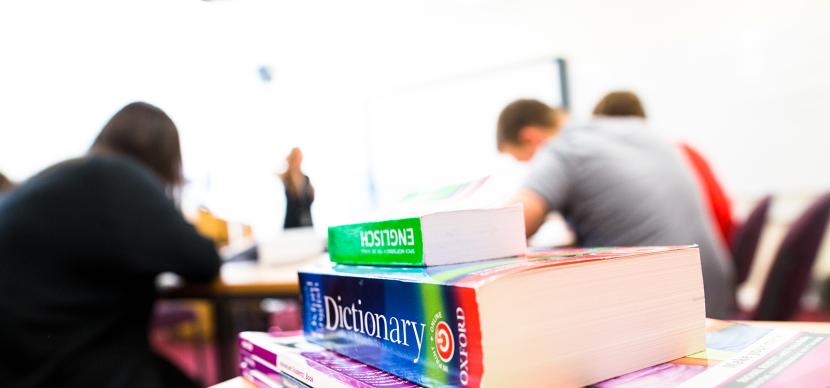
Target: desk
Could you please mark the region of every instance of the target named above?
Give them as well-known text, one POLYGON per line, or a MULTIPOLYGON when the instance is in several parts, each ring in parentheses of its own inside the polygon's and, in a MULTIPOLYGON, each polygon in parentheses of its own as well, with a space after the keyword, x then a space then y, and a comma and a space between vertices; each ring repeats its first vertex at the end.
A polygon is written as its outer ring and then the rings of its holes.
MULTIPOLYGON (((757 326, 784 328, 807 332, 826 333, 830 333, 830 322, 790 322, 768 321, 733 321, 739 323, 757 326)), ((256 387, 239 376, 212 387, 210 388, 254 388, 256 387)), ((715 320, 707 319, 707 327, 719 322, 715 320)))
POLYGON ((219 366, 219 379, 226 380, 238 375, 238 367, 236 363, 236 340, 237 334, 234 330, 231 306, 232 301, 251 300, 258 300, 266 298, 297 298, 299 290, 297 271, 302 267, 321 259, 317 258, 278 265, 264 266, 248 262, 226 263, 222 266, 220 275, 214 282, 202 284, 186 284, 179 286, 167 286, 161 288, 160 299, 204 299, 211 303, 213 310, 213 317, 219 366))

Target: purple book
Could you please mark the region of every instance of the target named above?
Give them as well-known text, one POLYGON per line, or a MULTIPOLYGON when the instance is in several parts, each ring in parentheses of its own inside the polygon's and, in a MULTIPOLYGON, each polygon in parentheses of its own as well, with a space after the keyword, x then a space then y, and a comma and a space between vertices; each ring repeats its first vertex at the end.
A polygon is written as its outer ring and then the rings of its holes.
POLYGON ((308 386, 286 375, 279 373, 274 366, 266 365, 255 360, 251 354, 243 351, 241 355, 240 369, 240 373, 242 377, 259 388, 307 388, 308 386))
POLYGON ((395 388, 418 387, 418 385, 388 373, 328 350, 318 345, 307 342, 299 332, 294 335, 280 336, 257 332, 244 332, 239 334, 239 346, 243 369, 258 370, 254 374, 267 376, 275 374, 283 374, 291 377, 304 384, 311 386, 372 388, 373 387, 395 388))

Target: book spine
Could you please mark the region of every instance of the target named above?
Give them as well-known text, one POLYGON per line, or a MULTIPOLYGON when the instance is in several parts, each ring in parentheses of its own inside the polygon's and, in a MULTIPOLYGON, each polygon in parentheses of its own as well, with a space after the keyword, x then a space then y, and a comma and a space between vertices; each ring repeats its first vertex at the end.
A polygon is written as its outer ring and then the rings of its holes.
POLYGON ((256 369, 250 368, 243 368, 241 371, 241 377, 252 384, 258 388, 274 388, 281 387, 280 383, 269 379, 264 377, 261 372, 256 369))
POLYGON ((386 265, 401 265, 424 266, 422 230, 419 217, 330 227, 328 231, 328 249, 332 262, 348 264, 386 265))
POLYGON ((277 371, 275 367, 259 361, 250 352, 240 351, 240 375, 246 380, 252 383, 259 388, 265 388, 278 387, 282 386, 282 375, 277 371))
POLYGON ((261 361, 250 353, 243 350, 240 353, 240 373, 243 378, 252 383, 259 388, 304 388, 309 386, 289 376, 278 371, 277 367, 261 361))
POLYGON ((238 347, 241 356, 249 357, 267 365, 272 365, 276 366, 278 363, 278 354, 268 349, 245 337, 245 333, 241 333, 238 338, 238 347))
POLYGON ((483 372, 481 335, 475 289, 463 287, 368 277, 335 275, 301 272, 300 277, 304 332, 307 340, 356 360, 416 383, 427 386, 451 386, 480 387, 483 372))
POLYGON ((352 388, 372 388, 379 386, 394 388, 414 387, 412 384, 348 358, 334 354, 328 351, 311 351, 298 353, 296 349, 281 351, 279 345, 271 345, 269 349, 258 344, 256 340, 240 337, 240 356, 243 368, 246 364, 258 367, 261 373, 282 373, 310 386, 318 386, 352 388))

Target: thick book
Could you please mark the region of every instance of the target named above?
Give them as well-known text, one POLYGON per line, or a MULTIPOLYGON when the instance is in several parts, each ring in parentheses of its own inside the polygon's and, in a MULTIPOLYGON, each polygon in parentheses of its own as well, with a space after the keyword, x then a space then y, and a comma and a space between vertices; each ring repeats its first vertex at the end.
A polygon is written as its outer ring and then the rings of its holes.
POLYGON ((297 381, 312 387, 343 387, 372 388, 376 387, 399 388, 413 388, 417 385, 391 374, 328 350, 318 345, 307 342, 299 331, 290 335, 275 335, 259 332, 241 332, 239 336, 240 359, 243 367, 253 371, 252 376, 260 379, 277 374, 288 375, 297 381))
POLYGON ((328 227, 328 248, 330 257, 333 262, 348 264, 418 266, 442 265, 522 255, 526 248, 526 240, 523 211, 520 205, 434 212, 420 216, 328 227))
POLYGON ((705 307, 700 259, 697 247, 660 247, 572 249, 533 253, 524 257, 424 268, 321 264, 299 271, 305 336, 311 342, 419 384, 429 386, 533 386, 543 382, 549 386, 580 386, 597 382, 705 350, 705 307))
POLYGON ((596 384, 600 388, 669 387, 740 387, 746 386, 818 388, 827 387, 830 381, 830 334, 805 332, 784 328, 757 326, 708 319, 707 325, 706 350, 669 362, 650 367, 596 384))

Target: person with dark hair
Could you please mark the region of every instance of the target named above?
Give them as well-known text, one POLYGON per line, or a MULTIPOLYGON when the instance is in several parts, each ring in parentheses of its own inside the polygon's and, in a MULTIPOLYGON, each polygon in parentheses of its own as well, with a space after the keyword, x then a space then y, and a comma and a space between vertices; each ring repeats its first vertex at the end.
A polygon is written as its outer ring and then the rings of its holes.
POLYGON ((547 113, 540 101, 519 100, 505 108, 499 119, 497 132, 518 135, 504 138, 511 146, 522 150, 522 155, 531 156, 530 173, 514 201, 524 204, 527 236, 533 235, 545 221, 548 212, 558 211, 563 215, 576 236, 577 244, 584 246, 632 246, 700 244, 707 317, 728 318, 735 312, 731 264, 727 260, 726 252, 710 228, 701 199, 696 190, 693 178, 672 146, 646 127, 643 120, 594 120, 590 124, 556 129, 544 120, 547 113))
MULTIPOLYGON (((686 142, 677 144, 698 181, 700 190, 706 201, 711 220, 719 236, 726 246, 731 247, 735 226, 730 200, 710 165, 700 152, 686 142)), ((616 91, 606 94, 595 107, 593 113, 596 117, 615 118, 633 118, 646 119, 645 111, 639 98, 635 93, 628 91, 616 91)))
POLYGON ((607 94, 598 102, 593 111, 593 116, 606 117, 634 117, 645 118, 646 114, 638 96, 632 92, 628 91, 615 91, 607 94))
POLYGON ((15 186, 14 183, 1 173, 0 174, 0 194, 10 190, 15 186))
POLYGON ((550 107, 541 101, 526 99, 520 99, 510 104, 504 108, 498 119, 497 128, 497 147, 500 152, 507 153, 520 161, 529 161, 537 149, 551 137, 558 133, 567 120, 567 113, 562 109, 550 107))
POLYGON ((290 152, 286 159, 287 163, 287 170, 279 175, 285 187, 286 203, 286 210, 284 224, 285 229, 293 228, 308 227, 313 225, 311 214, 311 206, 314 200, 314 189, 310 182, 310 178, 302 172, 302 164, 303 156, 302 152, 299 148, 295 147, 290 152))
POLYGON ((180 148, 177 129, 171 119, 157 107, 139 102, 127 105, 113 116, 100 133, 86 156, 57 164, 28 179, 0 201, 0 315, 0 346, 7 354, 0 366, 0 380, 4 385, 18 387, 194 387, 198 385, 174 366, 152 351, 147 337, 149 320, 156 296, 155 279, 160 272, 174 272, 190 281, 209 281, 218 274, 220 259, 211 241, 201 236, 186 222, 169 195, 182 181, 180 148))
POLYGON ((96 155, 111 154, 128 156, 140 162, 155 173, 169 190, 182 184, 182 162, 178 132, 172 120, 160 109, 152 105, 141 102, 136 102, 128 105, 112 117, 95 139, 89 152, 96 155))

